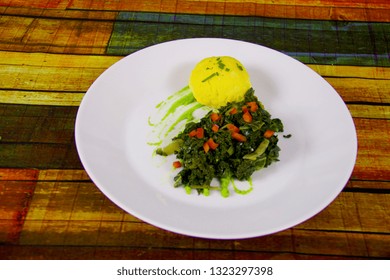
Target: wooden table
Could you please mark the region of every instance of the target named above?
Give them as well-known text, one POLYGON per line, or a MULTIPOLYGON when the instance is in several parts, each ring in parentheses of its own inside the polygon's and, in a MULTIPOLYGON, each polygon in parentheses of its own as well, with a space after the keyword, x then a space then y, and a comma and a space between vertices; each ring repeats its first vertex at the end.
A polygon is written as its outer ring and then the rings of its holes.
POLYGON ((390 257, 390 65, 390 2, 386 0, 297 0, 261 1, 231 0, 197 1, 179 0, 175 1, 155 0, 144 1, 48 0, 1 0, 0 6, 0 259, 384 259, 390 257), (192 37, 212 37, 238 39, 271 47, 303 62, 323 76, 337 91, 348 106, 356 126, 359 146, 357 161, 349 182, 335 201, 315 217, 295 227, 269 236, 240 240, 209 240, 184 236, 156 228, 124 212, 105 197, 88 177, 81 164, 75 147, 74 124, 80 102, 91 83, 108 67, 126 55, 148 46, 175 39, 192 37))

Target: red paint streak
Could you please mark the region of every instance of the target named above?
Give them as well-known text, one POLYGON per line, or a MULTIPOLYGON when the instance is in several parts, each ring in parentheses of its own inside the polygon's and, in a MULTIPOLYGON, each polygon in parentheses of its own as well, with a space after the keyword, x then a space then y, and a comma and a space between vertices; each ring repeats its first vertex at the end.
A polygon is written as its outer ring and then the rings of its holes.
POLYGON ((34 169, 22 169, 4 168, 0 168, 0 181, 12 181, 16 180, 21 181, 34 181, 38 179, 39 171, 40 170, 34 169))
POLYGON ((45 0, 41 1, 37 0, 26 0, 28 1, 22 0, 12 0, 5 3, 0 3, 0 6, 15 7, 19 7, 40 8, 60 8, 62 3, 65 2, 65 5, 68 5, 69 0, 54 0, 56 1, 49 0, 45 0))
POLYGON ((36 185, 39 172, 39 170, 31 169, 0 169, 0 214, 2 218, 0 230, 0 242, 3 242, 7 244, 17 244, 21 235, 26 217, 28 213, 36 185))

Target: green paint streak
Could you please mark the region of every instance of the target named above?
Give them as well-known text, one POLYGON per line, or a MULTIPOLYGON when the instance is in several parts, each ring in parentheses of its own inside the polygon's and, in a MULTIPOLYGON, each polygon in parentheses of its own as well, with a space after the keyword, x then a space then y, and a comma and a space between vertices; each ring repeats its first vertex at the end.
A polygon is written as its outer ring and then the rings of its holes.
POLYGON ((155 106, 155 108, 160 110, 164 110, 164 106, 168 106, 168 102, 175 98, 179 98, 172 104, 171 104, 169 109, 167 109, 165 114, 158 123, 153 123, 151 120, 151 116, 148 117, 148 125, 151 126, 155 126, 160 123, 168 117, 169 115, 174 113, 179 106, 183 105, 187 105, 192 103, 196 101, 192 93, 189 88, 189 86, 185 87, 179 91, 171 95, 165 100, 162 101, 155 106))
POLYGON ((147 144, 153 146, 157 146, 161 145, 163 141, 161 140, 157 142, 147 142, 147 144))
POLYGON ((253 185, 251 179, 250 181, 248 180, 250 187, 249 189, 245 190, 241 190, 236 187, 238 186, 236 186, 234 181, 232 180, 233 187, 235 192, 242 195, 245 195, 249 193, 253 190, 253 185))
POLYGON ((146 144, 153 146, 160 146, 168 136, 170 132, 172 132, 180 122, 184 121, 188 122, 195 119, 193 115, 194 111, 205 106, 197 102, 192 93, 188 85, 179 91, 171 95, 157 105, 156 108, 158 111, 156 116, 149 116, 148 121, 148 125, 155 128, 151 133, 154 134, 153 139, 149 140, 146 144), (157 121, 154 124, 153 121, 157 121))
POLYGON ((164 121, 169 115, 174 113, 177 109, 180 106, 184 105, 188 105, 196 101, 191 91, 189 93, 185 95, 173 103, 167 111, 167 112, 160 121, 164 121))
POLYGON ((184 93, 187 92, 186 95, 189 94, 193 94, 190 91, 188 84, 187 86, 186 86, 177 92, 171 95, 165 100, 162 101, 158 104, 156 106, 157 109, 164 105, 165 104, 172 99, 178 96, 179 96, 184 93))
POLYGON ((174 129, 177 124, 184 120, 188 120, 186 121, 188 122, 194 119, 193 114, 194 111, 204 106, 205 105, 203 105, 199 103, 194 103, 194 105, 186 111, 180 116, 176 119, 176 120, 167 131, 165 136, 167 136, 169 132, 170 132, 174 129))
POLYGON ((148 125, 150 126, 154 126, 156 125, 151 122, 151 118, 149 115, 148 120, 148 125))
POLYGON ((161 107, 161 106, 167 102, 163 101, 162 101, 158 104, 157 104, 155 108, 157 108, 157 109, 161 107))

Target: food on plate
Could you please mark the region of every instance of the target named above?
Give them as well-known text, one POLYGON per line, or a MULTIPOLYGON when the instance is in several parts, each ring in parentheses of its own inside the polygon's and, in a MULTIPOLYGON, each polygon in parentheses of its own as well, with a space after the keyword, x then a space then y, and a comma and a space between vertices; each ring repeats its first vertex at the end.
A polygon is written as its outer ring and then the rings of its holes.
POLYGON ((157 155, 166 156, 173 156, 172 168, 179 171, 173 178, 175 187, 184 187, 189 194, 194 189, 200 194, 209 195, 211 190, 218 190, 223 197, 228 197, 232 186, 235 193, 246 194, 252 190, 251 177, 254 172, 264 168, 279 160, 278 132, 283 132, 283 122, 277 118, 271 118, 271 114, 267 111, 255 95, 249 79, 249 75, 239 61, 231 57, 222 56, 206 58, 197 64, 191 74, 189 85, 157 106, 165 115, 156 127, 164 126, 166 133, 160 133, 165 139, 155 142, 160 146, 155 151, 157 155), (237 187, 236 181, 247 181, 251 184, 245 191, 237 187), (168 115, 172 117, 168 125, 164 123, 168 115), (199 109, 203 110, 201 116, 194 117, 199 109), (173 130, 180 123, 180 131, 173 130))
MULTIPOLYGON (((191 122, 186 125, 185 129, 174 138, 171 145, 165 148, 166 154, 173 153, 176 157, 174 168, 181 168, 180 172, 174 178, 174 187, 184 186, 188 190, 195 189, 200 193, 208 194, 211 189, 218 189, 225 198, 230 195, 229 186, 231 182, 236 191, 238 190, 234 183, 234 179, 241 180, 249 180, 254 172, 267 167, 279 158, 278 138, 276 132, 283 132, 283 125, 280 119, 272 119, 270 114, 263 107, 254 94, 254 90, 249 88, 242 101, 229 103, 225 106, 221 107, 218 111, 212 110, 198 122, 191 122), (218 186, 212 186, 212 182, 215 178, 221 182, 218 186)), ((160 153, 164 154, 163 148, 160 153)))
POLYGON ((245 94, 251 87, 250 76, 240 61, 232 57, 226 56, 215 56, 203 59, 195 66, 191 73, 189 81, 189 86, 196 100, 202 104, 214 108, 219 108, 226 105, 227 103, 239 101, 243 99, 245 94))

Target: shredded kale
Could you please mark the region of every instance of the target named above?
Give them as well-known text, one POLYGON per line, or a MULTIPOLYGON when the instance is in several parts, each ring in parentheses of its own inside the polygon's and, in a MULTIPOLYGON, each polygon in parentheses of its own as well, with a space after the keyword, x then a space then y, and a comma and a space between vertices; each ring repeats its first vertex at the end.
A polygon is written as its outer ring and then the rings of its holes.
POLYGON ((224 197, 229 196, 229 184, 233 179, 242 180, 249 180, 255 171, 265 168, 279 160, 279 152, 277 132, 283 132, 283 124, 280 119, 272 118, 270 114, 259 101, 252 88, 246 93, 243 101, 230 103, 216 111, 211 111, 198 122, 191 122, 187 124, 184 130, 175 137, 173 141, 180 141, 180 145, 174 152, 182 167, 181 171, 175 176, 175 187, 183 186, 187 189, 196 189, 198 193, 208 193, 212 189, 218 189, 224 197), (205 150, 204 146, 206 141, 211 138, 218 145, 215 149, 205 150), (239 133, 245 140, 238 141, 233 137, 231 126, 238 128, 239 133), (249 123, 243 116, 250 108, 249 104, 256 104, 256 109, 249 111, 252 117, 249 123), (204 130, 203 137, 195 137, 192 132, 200 128, 204 130), (211 182, 215 178, 221 182, 219 187, 212 187, 211 182), (272 136, 266 138, 264 134, 271 129, 273 133, 272 136), (216 113, 221 117, 217 120, 211 116, 216 113), (215 126, 219 127, 217 132, 215 126))

